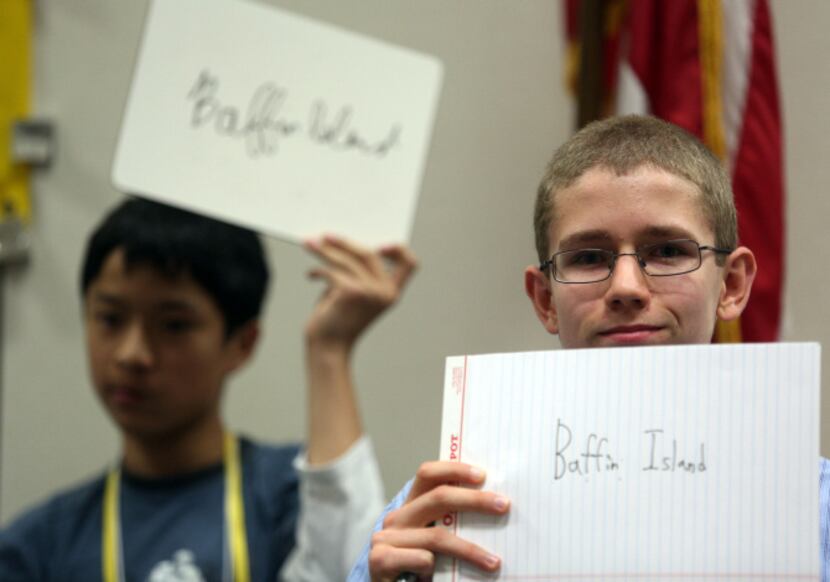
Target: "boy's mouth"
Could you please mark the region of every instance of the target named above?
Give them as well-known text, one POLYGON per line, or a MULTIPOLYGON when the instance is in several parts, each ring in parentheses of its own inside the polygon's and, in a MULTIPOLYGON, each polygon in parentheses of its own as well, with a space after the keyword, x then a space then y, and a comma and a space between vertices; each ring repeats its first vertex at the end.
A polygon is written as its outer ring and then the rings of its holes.
POLYGON ((653 339, 663 328, 659 326, 640 324, 635 325, 630 325, 616 326, 600 332, 601 337, 610 339, 613 343, 628 344, 633 344, 646 343, 653 339))
POLYGON ((115 405, 121 407, 130 407, 138 405, 145 401, 147 396, 144 390, 129 386, 112 386, 108 391, 108 395, 111 402, 115 405))

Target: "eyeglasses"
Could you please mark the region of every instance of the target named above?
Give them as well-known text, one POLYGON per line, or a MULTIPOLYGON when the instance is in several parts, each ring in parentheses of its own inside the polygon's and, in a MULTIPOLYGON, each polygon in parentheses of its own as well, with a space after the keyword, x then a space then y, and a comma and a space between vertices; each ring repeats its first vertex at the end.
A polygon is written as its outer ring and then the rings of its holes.
POLYGON ((543 271, 551 266, 552 276, 557 282, 569 284, 581 284, 599 282, 610 278, 618 258, 624 256, 635 256, 638 264, 645 274, 655 277, 662 277, 686 274, 699 269, 702 263, 702 251, 711 251, 717 254, 731 254, 731 250, 708 246, 701 246, 695 240, 682 239, 662 242, 644 246, 632 253, 616 253, 609 250, 592 248, 568 250, 557 252, 548 260, 540 264, 539 268, 543 271))

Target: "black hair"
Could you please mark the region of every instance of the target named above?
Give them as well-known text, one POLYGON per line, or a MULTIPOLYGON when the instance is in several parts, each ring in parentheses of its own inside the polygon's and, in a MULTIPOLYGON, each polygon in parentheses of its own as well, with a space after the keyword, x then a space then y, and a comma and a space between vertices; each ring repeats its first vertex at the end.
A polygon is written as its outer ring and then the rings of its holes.
POLYGON ((128 199, 108 214, 90 236, 81 270, 81 295, 85 295, 92 282, 97 278, 104 263, 114 250, 123 249, 127 269, 139 264, 151 266, 167 277, 190 276, 214 299, 224 318, 226 338, 243 325, 259 316, 269 280, 269 273, 262 244, 257 234, 250 230, 160 203, 137 197, 128 199))

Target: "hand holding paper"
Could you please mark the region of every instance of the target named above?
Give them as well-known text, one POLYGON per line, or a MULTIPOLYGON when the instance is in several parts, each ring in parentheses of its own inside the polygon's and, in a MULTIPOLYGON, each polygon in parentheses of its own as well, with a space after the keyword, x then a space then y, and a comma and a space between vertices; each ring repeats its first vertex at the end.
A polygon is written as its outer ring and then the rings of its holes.
POLYGON ((397 301, 410 277, 416 268, 417 260, 407 247, 400 245, 389 245, 373 251, 344 239, 332 236, 326 236, 319 240, 309 239, 304 246, 323 261, 323 265, 312 270, 308 275, 313 279, 323 279, 328 285, 316 306, 306 327, 306 336, 310 342, 341 348, 348 352, 363 331, 382 313, 397 301))
POLYGON ((478 490, 485 478, 484 472, 473 466, 458 462, 437 461, 421 464, 406 503, 400 508, 390 513, 384 521, 384 528, 373 536, 369 562, 373 582, 393 580, 402 572, 410 572, 423 576, 432 575, 437 554, 460 559, 491 573, 500 567, 500 559, 482 548, 440 527, 429 527, 432 523, 441 521, 449 514, 460 511, 475 512, 494 515, 504 515, 509 509, 509 500, 502 495, 478 490))

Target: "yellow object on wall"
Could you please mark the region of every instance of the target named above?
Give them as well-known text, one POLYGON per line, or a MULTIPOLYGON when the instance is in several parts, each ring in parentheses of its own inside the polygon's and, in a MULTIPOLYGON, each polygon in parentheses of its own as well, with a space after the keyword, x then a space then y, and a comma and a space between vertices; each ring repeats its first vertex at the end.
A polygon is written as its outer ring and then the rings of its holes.
POLYGON ((10 213, 25 222, 29 222, 31 218, 31 202, 29 190, 29 170, 26 165, 12 163, 12 145, 11 138, 13 122, 29 117, 31 77, 31 59, 32 11, 31 0, 0 0, 0 92, 0 222, 10 213))

